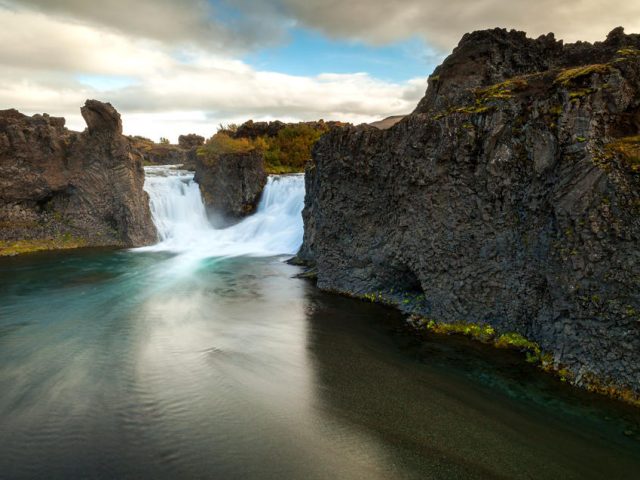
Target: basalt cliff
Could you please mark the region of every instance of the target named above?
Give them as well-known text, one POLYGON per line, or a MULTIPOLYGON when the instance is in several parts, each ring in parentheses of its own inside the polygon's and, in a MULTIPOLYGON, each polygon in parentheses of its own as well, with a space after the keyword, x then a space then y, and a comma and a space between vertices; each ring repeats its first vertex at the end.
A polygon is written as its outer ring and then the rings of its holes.
POLYGON ((522 32, 497 29, 466 34, 453 52, 430 76, 426 94, 413 113, 385 131, 368 126, 338 128, 321 137, 306 168, 305 235, 298 258, 315 268, 319 288, 392 303, 421 319, 417 324, 443 324, 484 325, 491 336, 509 333, 534 341, 546 355, 544 362, 578 385, 637 397, 640 392, 640 35, 628 35, 618 27, 603 42, 564 44, 551 34, 532 40, 522 32))
POLYGON ((132 148, 128 139, 123 136, 120 115, 110 104, 89 99, 80 111, 87 124, 87 129, 81 133, 66 130, 64 119, 42 115, 26 116, 15 110, 0 111, 0 251, 4 254, 22 253, 27 251, 85 246, 115 246, 126 247, 146 245, 156 241, 156 231, 151 218, 147 194, 143 191, 144 173, 141 156, 132 148))
POLYGON ((198 183, 209 218, 212 224, 217 227, 223 227, 235 223, 244 217, 254 212, 258 204, 267 179, 262 152, 255 150, 247 152, 235 152, 225 153, 209 157, 197 156, 195 163, 195 173, 194 180, 198 183))

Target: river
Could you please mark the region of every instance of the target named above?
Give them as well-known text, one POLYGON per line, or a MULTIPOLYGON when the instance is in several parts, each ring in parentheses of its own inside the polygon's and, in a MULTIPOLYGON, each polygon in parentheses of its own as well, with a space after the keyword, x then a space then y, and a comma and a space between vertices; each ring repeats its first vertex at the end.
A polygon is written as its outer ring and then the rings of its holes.
POLYGON ((404 327, 402 316, 390 308, 319 292, 309 281, 294 277, 300 269, 285 263, 302 241, 303 176, 271 177, 256 214, 223 231, 210 228, 193 174, 169 168, 148 168, 146 186, 161 240, 157 245, 133 250, 79 250, 0 259, 0 478, 194 478, 361 479, 414 478, 632 479, 640 473, 640 414, 637 409, 574 389, 526 364, 516 352, 499 351, 457 337, 419 339, 404 327))

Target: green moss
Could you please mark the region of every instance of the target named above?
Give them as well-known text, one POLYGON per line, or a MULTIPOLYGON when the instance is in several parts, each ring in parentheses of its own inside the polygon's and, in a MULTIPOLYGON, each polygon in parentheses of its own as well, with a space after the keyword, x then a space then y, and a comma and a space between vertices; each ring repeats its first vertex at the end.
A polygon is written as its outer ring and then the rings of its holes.
POLYGON ((78 248, 86 246, 86 240, 74 237, 67 233, 54 238, 29 240, 7 241, 0 241, 0 256, 10 256, 47 250, 68 249, 78 248))
POLYGON ((558 74, 554 82, 563 86, 568 86, 577 80, 594 74, 604 74, 611 71, 611 66, 608 64, 593 64, 564 70, 558 74))
POLYGON ((494 107, 480 104, 476 104, 471 106, 461 107, 453 110, 453 113, 457 113, 474 114, 484 113, 490 111, 494 109, 494 107))
POLYGON ((640 135, 637 136, 633 136, 621 138, 609 143, 605 147, 605 156, 600 160, 612 160, 615 158, 620 158, 628 169, 635 173, 640 173, 640 135))
POLYGON ((632 47, 627 47, 629 48, 624 48, 617 51, 616 53, 622 57, 640 56, 640 50, 637 49, 632 47))
POLYGON ((482 342, 491 344, 497 348, 518 350, 524 353, 527 362, 538 365, 545 370, 553 371, 553 360, 550 354, 543 352, 540 346, 536 343, 515 332, 509 332, 498 335, 492 326, 485 324, 477 324, 469 322, 450 322, 452 323, 439 322, 415 315, 410 317, 410 323, 416 327, 425 329, 436 334, 453 335, 463 335, 482 342))
POLYGON ((522 77, 515 77, 489 87, 476 90, 476 95, 480 101, 484 102, 495 99, 507 99, 512 97, 514 92, 523 90, 529 85, 526 79, 522 77))
POLYGON ((521 335, 516 333, 506 333, 501 335, 496 339, 495 343, 496 347, 501 348, 515 348, 530 349, 536 351, 540 350, 539 346, 534 342, 527 339, 521 335))
POLYGON ((578 99, 584 97, 593 93, 597 91, 596 90, 592 88, 581 88, 583 89, 574 90, 569 93, 569 98, 573 100, 574 99, 578 99))
MULTIPOLYGON (((436 334, 442 334, 449 335, 454 334, 463 335, 492 345, 497 348, 512 349, 523 352, 528 363, 534 364, 546 372, 554 374, 560 381, 575 384, 575 376, 569 369, 561 365, 554 364, 553 357, 548 353, 544 352, 538 344, 515 332, 502 333, 498 336, 491 325, 463 322, 443 323, 412 314, 408 322, 418 329, 425 329, 436 334)), ((579 385, 590 391, 618 399, 636 406, 640 406, 640 395, 629 389, 591 374, 584 373, 579 385)))
POLYGON ((450 335, 451 334, 457 334, 464 335, 483 342, 490 342, 495 337, 495 330, 489 325, 464 322, 442 323, 424 319, 423 326, 433 333, 450 335))

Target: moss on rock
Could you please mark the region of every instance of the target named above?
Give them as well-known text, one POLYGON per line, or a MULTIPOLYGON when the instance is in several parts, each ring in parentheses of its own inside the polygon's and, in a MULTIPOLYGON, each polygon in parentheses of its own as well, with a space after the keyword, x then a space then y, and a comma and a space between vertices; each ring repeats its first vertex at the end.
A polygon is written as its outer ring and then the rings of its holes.
POLYGON ((27 253, 49 250, 70 249, 79 248, 87 246, 86 240, 72 236, 68 234, 64 234, 55 238, 43 239, 38 239, 10 241, 0 241, 0 256, 12 256, 27 253))

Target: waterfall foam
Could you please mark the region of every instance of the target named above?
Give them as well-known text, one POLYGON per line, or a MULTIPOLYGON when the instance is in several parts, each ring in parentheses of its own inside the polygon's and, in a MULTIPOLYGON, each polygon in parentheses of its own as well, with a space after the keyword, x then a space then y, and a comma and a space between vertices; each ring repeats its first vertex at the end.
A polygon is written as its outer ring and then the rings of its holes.
POLYGON ((275 176, 269 178, 256 212, 235 225, 222 229, 214 229, 208 221, 198 185, 193 181, 193 173, 168 166, 146 167, 145 190, 149 193, 152 216, 160 237, 160 242, 152 246, 138 249, 144 251, 167 251, 190 254, 197 257, 262 256, 296 253, 302 243, 303 225, 301 214, 304 201, 304 178, 303 174, 275 176))

